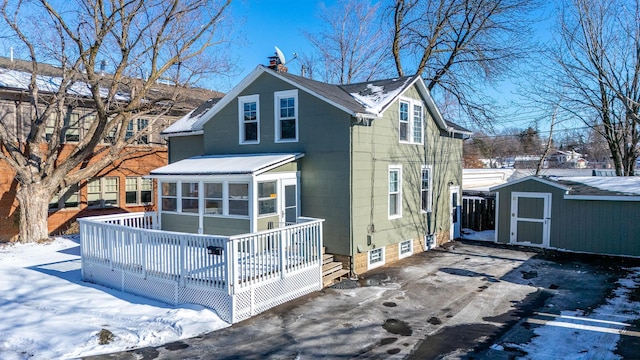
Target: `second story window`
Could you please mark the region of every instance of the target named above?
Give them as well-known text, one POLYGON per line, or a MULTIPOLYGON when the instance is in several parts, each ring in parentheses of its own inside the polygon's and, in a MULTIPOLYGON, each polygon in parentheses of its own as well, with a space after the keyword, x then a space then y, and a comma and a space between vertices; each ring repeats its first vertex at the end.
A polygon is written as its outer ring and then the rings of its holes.
POLYGON ((127 129, 125 136, 125 140, 128 140, 136 136, 138 137, 132 142, 135 144, 149 144, 149 136, 146 134, 143 135, 136 135, 140 132, 144 131, 148 127, 149 123, 149 119, 137 118, 139 119, 130 120, 128 124, 127 129))
POLYGON ((399 105, 399 126, 398 130, 399 134, 399 140, 401 143, 418 144, 423 144, 424 122, 424 112, 422 104, 419 100, 413 99, 406 99, 404 100, 400 100, 399 105))
POLYGON ((275 103, 275 128, 276 134, 275 138, 276 142, 298 142, 298 127, 299 125, 297 120, 298 116, 298 95, 297 90, 289 90, 274 93, 275 103))
POLYGON ((239 108, 239 144, 255 144, 259 143, 260 136, 259 132, 260 130, 259 95, 251 95, 249 96, 243 96, 238 98, 239 108))
POLYGON ((66 116, 64 120, 63 134, 62 138, 64 142, 68 143, 69 142, 79 142, 80 138, 80 118, 79 114, 69 112, 66 116))

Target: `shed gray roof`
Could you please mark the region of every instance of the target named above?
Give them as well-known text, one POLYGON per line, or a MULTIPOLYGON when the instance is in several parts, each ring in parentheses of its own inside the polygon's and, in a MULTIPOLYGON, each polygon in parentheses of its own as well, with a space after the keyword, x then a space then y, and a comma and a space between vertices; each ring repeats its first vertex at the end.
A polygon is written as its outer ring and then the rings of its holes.
MULTIPOLYGON (((353 115, 373 118, 377 117, 402 93, 411 86, 421 81, 420 76, 416 75, 344 85, 337 85, 329 84, 288 73, 276 72, 260 65, 243 80, 219 102, 202 105, 195 111, 191 112, 163 131, 163 135, 172 136, 202 131, 203 124, 207 121, 221 108, 225 106, 239 95, 241 91, 254 81, 259 75, 266 73, 284 80, 353 115)), ((430 96, 423 85, 428 107, 429 107, 439 125, 447 131, 470 134, 469 130, 443 119, 430 96)))
POLYGON ((595 199, 602 198, 621 198, 628 197, 636 199, 640 197, 640 177, 633 176, 629 177, 609 177, 587 176, 561 177, 551 176, 530 176, 492 187, 489 191, 494 191, 514 185, 522 182, 531 180, 540 182, 565 190, 565 198, 584 199, 591 198, 595 199))

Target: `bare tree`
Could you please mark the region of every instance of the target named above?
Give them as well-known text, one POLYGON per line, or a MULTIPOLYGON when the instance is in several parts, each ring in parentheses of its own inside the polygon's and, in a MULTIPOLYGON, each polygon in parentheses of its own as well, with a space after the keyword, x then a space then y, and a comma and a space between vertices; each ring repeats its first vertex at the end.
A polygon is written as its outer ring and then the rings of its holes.
POLYGON ((479 89, 499 79, 513 66, 515 61, 529 55, 530 41, 529 34, 530 14, 535 7, 534 0, 396 0, 390 8, 393 19, 393 34, 391 50, 398 76, 418 73, 423 75, 430 90, 437 88, 454 96, 461 108, 471 119, 482 125, 486 120, 495 117, 490 110, 491 101, 480 95, 479 89))
POLYGON ((636 160, 639 156, 640 126, 640 4, 638 0, 620 0, 604 2, 595 0, 571 0, 563 3, 560 19, 560 37, 554 52, 558 68, 553 80, 563 85, 563 108, 598 133, 606 140, 617 175, 634 175, 636 160))
POLYGON ((15 171, 18 184, 16 197, 20 208, 20 242, 32 242, 48 237, 47 223, 48 203, 58 190, 90 178, 112 163, 153 150, 136 147, 133 151, 129 144, 148 134, 142 131, 133 136, 127 132, 128 124, 141 117, 151 118, 148 130, 164 114, 168 113, 183 89, 195 79, 212 69, 210 61, 218 59, 212 47, 224 43, 225 12, 231 0, 99 0, 95 1, 77 0, 64 2, 4 0, 0 3, 3 32, 11 30, 17 51, 27 54, 29 61, 26 111, 22 111, 26 128, 22 134, 15 132, 3 120, 0 124, 0 159, 15 171), (84 135, 72 145, 64 144, 63 133, 69 129, 68 109, 76 106, 91 107, 93 112, 87 115, 82 124, 84 135), (173 86, 158 87, 158 81, 168 79, 173 86), (56 64, 54 77, 46 77, 51 69, 47 64, 56 64))
POLYGON ((388 37, 380 26, 380 3, 372 4, 356 0, 340 0, 334 6, 321 8, 318 16, 322 21, 322 27, 319 32, 304 32, 305 36, 313 46, 315 55, 303 55, 306 59, 314 61, 303 65, 312 70, 316 78, 329 83, 347 84, 359 81, 367 81, 382 75, 388 70, 383 66, 388 42, 388 37))

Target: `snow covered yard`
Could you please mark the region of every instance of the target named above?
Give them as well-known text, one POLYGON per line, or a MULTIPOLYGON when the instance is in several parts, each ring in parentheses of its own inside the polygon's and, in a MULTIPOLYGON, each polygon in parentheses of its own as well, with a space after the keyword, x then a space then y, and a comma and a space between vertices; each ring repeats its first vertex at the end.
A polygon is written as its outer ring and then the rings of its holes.
POLYGON ((63 359, 124 350, 133 348, 158 345, 195 336, 229 326, 212 311, 204 307, 187 305, 176 307, 104 287, 81 281, 79 241, 67 238, 56 238, 53 242, 46 244, 0 244, 0 356, 3 360, 26 359, 63 359), (114 337, 111 343, 99 345, 99 335, 102 329, 110 331, 114 337))

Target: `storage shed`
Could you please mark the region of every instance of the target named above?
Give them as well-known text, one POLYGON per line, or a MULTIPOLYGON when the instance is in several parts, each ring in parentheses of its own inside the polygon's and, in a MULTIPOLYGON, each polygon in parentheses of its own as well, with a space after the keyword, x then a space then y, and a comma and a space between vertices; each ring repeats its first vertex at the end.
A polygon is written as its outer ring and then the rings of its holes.
POLYGON ((493 187, 489 190, 497 192, 496 207, 496 242, 502 243, 540 247, 567 251, 640 257, 640 177, 541 177, 531 176, 518 180, 493 187))

